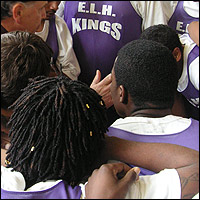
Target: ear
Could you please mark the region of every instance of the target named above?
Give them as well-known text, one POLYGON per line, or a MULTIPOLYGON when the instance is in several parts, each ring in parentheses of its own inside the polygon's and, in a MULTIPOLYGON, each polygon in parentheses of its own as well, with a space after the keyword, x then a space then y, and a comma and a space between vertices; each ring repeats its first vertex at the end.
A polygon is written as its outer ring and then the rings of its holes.
POLYGON ((177 46, 173 51, 172 53, 177 62, 179 62, 181 58, 182 54, 181 56, 181 51, 177 46))
POLYGON ((120 93, 119 91, 120 99, 120 103, 127 104, 128 102, 128 93, 126 89, 123 85, 120 85, 119 87, 120 93))
POLYGON ((24 8, 25 6, 24 5, 20 3, 16 3, 13 7, 12 11, 13 13, 13 19, 19 24, 20 24, 22 15, 23 15, 24 8))

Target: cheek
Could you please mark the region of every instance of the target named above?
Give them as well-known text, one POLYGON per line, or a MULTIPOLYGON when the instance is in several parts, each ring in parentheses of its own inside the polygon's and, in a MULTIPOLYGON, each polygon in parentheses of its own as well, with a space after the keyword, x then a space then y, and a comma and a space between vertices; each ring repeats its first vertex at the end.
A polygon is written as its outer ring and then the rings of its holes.
POLYGON ((33 25, 40 24, 41 23, 41 19, 39 14, 37 13, 39 12, 34 11, 34 13, 33 11, 31 15, 30 13, 27 17, 27 20, 28 18, 30 22, 31 20, 33 25))
POLYGON ((47 7, 45 7, 45 12, 47 12, 51 10, 49 6, 47 7))
POLYGON ((114 106, 115 107, 117 107, 118 101, 117 95, 117 91, 115 87, 114 86, 113 87, 111 83, 110 92, 111 90, 111 95, 114 106))
POLYGON ((41 19, 42 21, 41 14, 37 12, 37 14, 36 12, 33 20, 35 21, 35 25, 36 27, 41 24, 41 19))
POLYGON ((116 99, 115 98, 114 95, 115 97, 116 91, 114 89, 114 87, 112 83, 111 84, 110 89, 112 100, 116 99))
POLYGON ((124 117, 125 115, 123 109, 123 105, 124 104, 120 103, 120 96, 116 88, 114 87, 112 87, 112 83, 110 89, 113 102, 115 109, 117 113, 120 117, 124 117))
POLYGON ((113 101, 115 109, 117 113, 120 117, 124 117, 124 113, 122 108, 122 104, 117 100, 115 98, 115 101, 113 101))

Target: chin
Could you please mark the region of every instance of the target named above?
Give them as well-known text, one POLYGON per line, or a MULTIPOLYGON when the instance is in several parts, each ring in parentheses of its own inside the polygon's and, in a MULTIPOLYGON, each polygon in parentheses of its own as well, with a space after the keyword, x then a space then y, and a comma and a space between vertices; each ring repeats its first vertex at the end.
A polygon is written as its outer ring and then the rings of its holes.
POLYGON ((51 13, 50 15, 50 13, 46 15, 46 19, 47 18, 49 19, 55 15, 55 13, 51 13))

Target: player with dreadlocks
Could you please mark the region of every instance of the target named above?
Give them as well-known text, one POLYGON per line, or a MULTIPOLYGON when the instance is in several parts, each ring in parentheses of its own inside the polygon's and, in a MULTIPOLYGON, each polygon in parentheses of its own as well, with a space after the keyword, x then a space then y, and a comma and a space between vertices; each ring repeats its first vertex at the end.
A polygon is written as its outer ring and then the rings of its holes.
MULTIPOLYGON (((7 153, 8 154, 6 158, 7 166, 12 168, 22 174, 26 183, 25 190, 38 182, 50 180, 64 180, 68 185, 75 186, 89 173, 94 162, 101 150, 103 138, 107 128, 106 108, 104 103, 98 94, 83 83, 78 81, 73 81, 62 75, 57 77, 48 78, 40 77, 35 78, 25 89, 23 93, 19 98, 12 106, 14 110, 13 114, 10 119, 11 128, 9 134, 11 141, 11 145, 7 153)), ((56 190, 54 195, 53 198, 59 198, 60 191, 56 190)), ((77 195, 80 195, 80 188, 75 187, 74 191, 78 191, 77 195)), ((67 193, 65 192, 65 198, 69 197, 67 193)), ((62 182, 61 187, 65 184, 62 182)), ((37 194, 35 192, 32 197, 37 194)), ((49 198, 48 194, 45 198, 49 198)))
MULTIPOLYGON (((159 171, 165 168, 177 168, 182 166, 190 171, 185 170, 188 174, 182 173, 186 178, 190 177, 199 170, 195 163, 198 163, 199 155, 197 151, 177 145, 157 143, 141 143, 122 140, 118 138, 106 137, 106 146, 102 145, 104 141, 104 134, 106 130, 106 122, 105 107, 101 98, 96 92, 80 82, 70 80, 63 76, 47 78, 37 77, 25 88, 21 96, 13 105, 14 111, 10 120, 11 126, 10 133, 11 141, 11 145, 7 153, 7 168, 1 166, 1 199, 77 199, 84 195, 84 184, 77 186, 90 171, 94 162, 100 159, 102 149, 109 159, 117 159, 129 163, 134 163, 139 166, 143 166, 152 170, 159 171), (196 168, 189 167, 194 164, 196 168), (103 149, 100 147, 107 147, 103 149)), ((114 170, 111 175, 115 177, 114 185, 119 186, 125 184, 125 187, 119 187, 120 195, 127 194, 121 189, 128 189, 131 181, 123 181, 119 185, 115 175, 120 169, 114 170)), ((115 194, 116 188, 112 189, 110 194, 109 186, 100 194, 104 195, 115 194)), ((188 184, 192 191, 198 191, 198 182, 191 181, 193 185, 188 184)), ((136 179, 135 172, 132 169, 131 183, 136 179)), ((110 177, 101 183, 106 187, 110 177)), ((97 196, 102 189, 97 187, 97 196)), ((124 174, 128 166, 121 169, 124 174)), ((92 196, 96 190, 91 190, 92 196)), ((179 181, 177 186, 181 187, 179 181)))

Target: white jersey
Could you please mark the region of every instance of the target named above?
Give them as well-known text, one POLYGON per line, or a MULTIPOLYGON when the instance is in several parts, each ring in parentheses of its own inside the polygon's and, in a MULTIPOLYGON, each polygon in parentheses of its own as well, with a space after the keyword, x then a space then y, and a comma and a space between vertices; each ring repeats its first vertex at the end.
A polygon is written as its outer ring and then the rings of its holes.
MULTIPOLYGON (((157 174, 149 176, 140 176, 139 180, 138 180, 131 185, 129 190, 126 196, 126 199, 181 199, 181 187, 179 175, 175 169, 165 169, 157 174)), ((53 187, 63 180, 49 180, 44 182, 40 182, 34 185, 26 190, 24 190, 25 186, 25 180, 23 176, 20 172, 12 171, 11 172, 11 168, 6 168, 1 165, 1 188, 8 191, 22 192, 26 192, 43 191, 53 187)), ((83 184, 80 184, 81 190, 82 190, 82 194, 81 198, 85 198, 85 187, 87 183, 83 184)), ((198 197, 197 193, 194 198, 198 197)))
POLYGON ((111 127, 120 129, 126 131, 136 134, 149 135, 164 135, 175 134, 183 131, 187 129, 188 129, 191 124, 191 119, 183 118, 178 116, 170 115, 166 115, 168 116, 158 118, 142 117, 131 117, 121 118, 115 121, 111 126, 111 127))
MULTIPOLYGON (((57 31, 57 37, 58 41, 59 51, 56 63, 59 67, 61 63, 62 65, 62 69, 63 73, 73 80, 77 80, 78 77, 80 73, 80 67, 77 59, 73 49, 73 44, 71 34, 64 20, 58 16, 56 14, 55 18, 55 22, 57 31)), ((44 26, 42 31, 40 32, 36 32, 35 34, 39 36, 45 41, 46 41, 48 36, 49 30, 49 20, 45 20, 44 26)))

